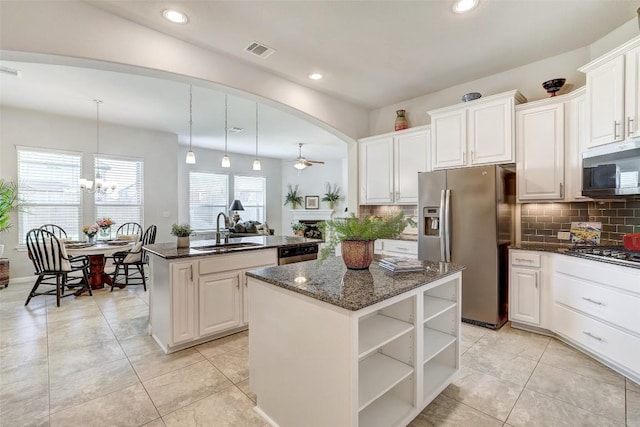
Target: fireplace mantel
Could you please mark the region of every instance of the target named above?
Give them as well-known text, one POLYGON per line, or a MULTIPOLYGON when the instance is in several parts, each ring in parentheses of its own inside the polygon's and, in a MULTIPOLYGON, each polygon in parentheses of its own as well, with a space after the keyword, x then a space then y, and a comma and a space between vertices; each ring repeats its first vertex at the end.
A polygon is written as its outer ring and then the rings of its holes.
POLYGON ((333 210, 329 209, 296 209, 290 211, 292 216, 293 220, 297 221, 306 220, 316 220, 320 221, 327 220, 331 220, 333 212, 333 210))

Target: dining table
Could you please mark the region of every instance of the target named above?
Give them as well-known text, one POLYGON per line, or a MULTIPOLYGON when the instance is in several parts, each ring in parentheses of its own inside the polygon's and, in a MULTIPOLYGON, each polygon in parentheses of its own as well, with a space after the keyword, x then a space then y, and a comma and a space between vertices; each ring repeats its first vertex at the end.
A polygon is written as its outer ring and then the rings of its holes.
POLYGON ((100 240, 94 243, 84 242, 65 242, 65 249, 70 257, 85 255, 88 257, 90 269, 89 280, 89 284, 92 290, 101 289, 106 285, 111 285, 113 281, 110 275, 105 272, 106 257, 117 252, 127 251, 134 247, 136 242, 129 240, 100 240))

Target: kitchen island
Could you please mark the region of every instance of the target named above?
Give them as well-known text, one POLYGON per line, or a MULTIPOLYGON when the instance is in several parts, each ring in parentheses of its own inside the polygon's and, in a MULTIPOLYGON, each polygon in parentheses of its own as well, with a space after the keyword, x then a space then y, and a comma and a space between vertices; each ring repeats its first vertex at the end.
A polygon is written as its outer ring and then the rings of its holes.
POLYGON ((319 266, 315 261, 248 271, 248 288, 251 294, 249 309, 252 322, 249 332, 250 387, 257 397, 256 411, 273 426, 288 427, 302 426, 311 427, 341 426, 347 427, 405 426, 449 385, 459 370, 460 306, 462 267, 454 264, 423 262, 423 270, 416 272, 391 273, 373 263, 368 270, 347 270, 341 258, 331 257, 319 266))
POLYGON ((210 240, 192 241, 189 248, 177 248, 175 242, 148 245, 143 248, 150 254, 149 319, 150 334, 167 354, 172 352, 204 342, 247 329, 249 321, 247 287, 245 273, 248 269, 278 265, 278 250, 319 244, 319 240, 288 236, 255 236, 257 237, 234 238, 225 243, 218 244, 210 240))

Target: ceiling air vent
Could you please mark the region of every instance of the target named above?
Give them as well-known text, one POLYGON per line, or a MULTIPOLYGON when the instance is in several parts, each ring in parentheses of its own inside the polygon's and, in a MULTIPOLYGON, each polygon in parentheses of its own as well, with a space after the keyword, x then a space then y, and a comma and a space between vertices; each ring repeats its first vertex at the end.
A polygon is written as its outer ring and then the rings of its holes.
POLYGON ((275 49, 269 47, 263 44, 254 41, 248 45, 245 49, 245 51, 252 54, 264 59, 268 57, 275 52, 275 49))
POLYGON ((16 69, 9 68, 4 66, 0 66, 0 74, 4 74, 19 78, 21 78, 21 71, 16 69))

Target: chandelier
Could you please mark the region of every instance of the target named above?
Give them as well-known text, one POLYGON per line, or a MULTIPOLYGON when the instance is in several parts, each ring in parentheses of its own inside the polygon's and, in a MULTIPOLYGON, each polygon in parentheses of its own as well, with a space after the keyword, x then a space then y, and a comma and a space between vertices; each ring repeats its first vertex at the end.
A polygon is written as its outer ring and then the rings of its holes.
POLYGON ((102 178, 100 170, 99 159, 100 152, 99 148, 100 138, 100 114, 99 112, 102 101, 98 99, 93 100, 96 104, 97 117, 96 122, 96 128, 97 152, 96 156, 97 160, 95 180, 95 189, 94 186, 94 181, 82 178, 78 179, 81 190, 90 193, 108 194, 114 192, 116 187, 116 183, 112 181, 108 181, 102 178))

